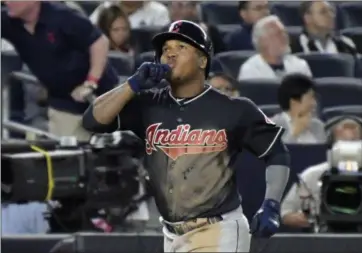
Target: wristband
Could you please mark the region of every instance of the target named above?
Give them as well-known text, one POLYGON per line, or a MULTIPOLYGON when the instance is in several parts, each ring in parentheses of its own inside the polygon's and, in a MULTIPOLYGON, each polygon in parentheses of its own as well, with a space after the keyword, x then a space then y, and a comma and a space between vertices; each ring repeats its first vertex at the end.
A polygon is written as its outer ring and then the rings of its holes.
POLYGON ((138 93, 140 89, 139 85, 137 80, 136 80, 132 77, 131 77, 127 80, 129 85, 133 91, 133 92, 138 93))
POLYGON ((88 75, 86 80, 90 82, 92 82, 96 84, 98 84, 99 80, 99 78, 97 78, 91 75, 88 75))

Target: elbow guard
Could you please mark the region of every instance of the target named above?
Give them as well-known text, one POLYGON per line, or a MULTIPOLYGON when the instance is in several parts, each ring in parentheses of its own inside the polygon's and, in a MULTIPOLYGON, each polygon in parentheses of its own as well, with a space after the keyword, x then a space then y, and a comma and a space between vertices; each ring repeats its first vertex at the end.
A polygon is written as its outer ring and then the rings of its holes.
POLYGON ((110 125, 105 125, 100 123, 94 118, 93 111, 93 106, 90 106, 85 112, 82 119, 82 124, 83 128, 90 132, 97 133, 108 133, 116 131, 118 127, 118 119, 110 125))
POLYGON ((89 131, 94 132, 95 132, 94 130, 96 129, 98 124, 99 124, 95 119, 93 113, 93 106, 89 106, 83 115, 82 120, 82 124, 83 128, 84 128, 89 131))

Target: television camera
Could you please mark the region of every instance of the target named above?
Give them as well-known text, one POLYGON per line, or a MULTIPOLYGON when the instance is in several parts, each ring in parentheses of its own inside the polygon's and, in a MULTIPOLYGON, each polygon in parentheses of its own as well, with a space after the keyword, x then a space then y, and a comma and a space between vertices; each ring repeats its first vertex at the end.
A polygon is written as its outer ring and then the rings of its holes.
POLYGON ((351 142, 347 141, 339 141, 327 152, 327 157, 330 169, 323 174, 321 178, 321 186, 320 221, 326 226, 328 231, 341 232, 361 232, 362 224, 362 141, 355 141, 351 142))
POLYGON ((143 180, 148 180, 142 169, 143 143, 130 131, 108 134, 94 135, 89 142, 78 142, 72 137, 66 137, 50 140, 25 141, 19 140, 2 140, 2 151, 1 158, 2 166, 1 175, 2 199, 3 203, 24 203, 32 201, 47 202, 51 208, 50 222, 53 227, 52 232, 75 232, 81 230, 95 229, 89 218, 96 217, 104 217, 111 222, 122 222, 129 214, 137 209, 139 203, 147 199, 148 194, 140 195, 140 188, 143 180), (116 207, 118 216, 110 218, 110 211, 116 207))

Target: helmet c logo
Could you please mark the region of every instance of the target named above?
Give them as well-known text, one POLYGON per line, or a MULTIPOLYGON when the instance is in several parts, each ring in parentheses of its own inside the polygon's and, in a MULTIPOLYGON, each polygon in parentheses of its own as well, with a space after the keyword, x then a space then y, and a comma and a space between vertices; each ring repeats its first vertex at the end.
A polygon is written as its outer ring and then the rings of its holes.
POLYGON ((177 32, 175 33, 179 32, 181 24, 182 24, 182 21, 181 21, 177 23, 173 26, 172 31, 173 32, 177 32))

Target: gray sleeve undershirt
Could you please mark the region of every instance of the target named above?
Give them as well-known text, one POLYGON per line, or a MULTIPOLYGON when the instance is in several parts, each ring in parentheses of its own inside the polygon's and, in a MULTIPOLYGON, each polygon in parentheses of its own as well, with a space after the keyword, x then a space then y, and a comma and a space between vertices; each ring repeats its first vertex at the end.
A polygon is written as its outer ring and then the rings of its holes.
POLYGON ((266 190, 265 199, 272 199, 277 201, 280 202, 283 196, 289 177, 289 167, 280 165, 271 165, 266 168, 266 175, 265 173, 266 181, 266 190))

